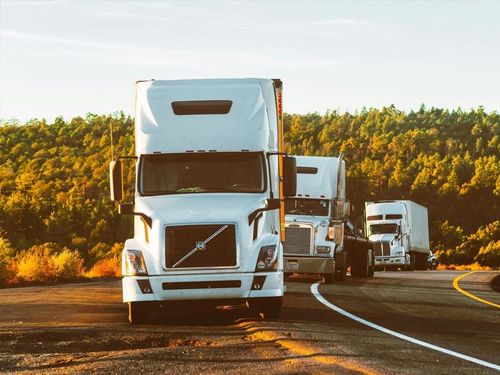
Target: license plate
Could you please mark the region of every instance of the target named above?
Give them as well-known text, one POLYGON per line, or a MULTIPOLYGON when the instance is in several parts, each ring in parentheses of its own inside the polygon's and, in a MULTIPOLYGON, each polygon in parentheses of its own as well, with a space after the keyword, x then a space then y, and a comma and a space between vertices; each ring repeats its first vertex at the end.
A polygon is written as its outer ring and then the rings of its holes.
POLYGON ((287 266, 288 264, 288 269, 291 270, 298 270, 299 266, 298 262, 296 261, 288 261, 287 266))

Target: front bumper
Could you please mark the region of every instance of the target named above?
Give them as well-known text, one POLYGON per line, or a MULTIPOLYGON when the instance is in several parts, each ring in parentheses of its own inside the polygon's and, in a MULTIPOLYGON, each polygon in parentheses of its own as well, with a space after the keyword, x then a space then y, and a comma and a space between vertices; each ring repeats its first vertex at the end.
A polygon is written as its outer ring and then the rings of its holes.
POLYGON ((214 300, 244 300, 252 298, 271 297, 283 297, 283 272, 278 272, 245 273, 203 274, 193 274, 169 276, 162 275, 152 276, 124 276, 122 280, 123 302, 156 301, 191 301, 214 300), (150 285, 145 289, 144 284, 150 285), (260 288, 256 289, 256 283, 260 288))
POLYGON ((375 257, 375 266, 391 266, 389 265, 396 266, 403 266, 407 264, 406 257, 404 256, 379 256, 375 257))
POLYGON ((335 269, 335 262, 333 257, 324 258, 316 257, 302 257, 284 256, 284 272, 289 273, 295 273, 293 272, 302 273, 333 273, 335 269))

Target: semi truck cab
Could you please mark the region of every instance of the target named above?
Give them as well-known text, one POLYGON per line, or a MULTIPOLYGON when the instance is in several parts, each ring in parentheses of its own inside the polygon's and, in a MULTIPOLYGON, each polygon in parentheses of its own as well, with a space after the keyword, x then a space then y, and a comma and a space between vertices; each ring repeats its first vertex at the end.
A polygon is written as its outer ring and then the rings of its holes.
POLYGON ((280 313, 284 289, 283 281, 284 203, 285 196, 295 195, 295 159, 283 154, 282 81, 266 79, 213 79, 215 80, 140 81, 136 83, 135 152, 133 159, 136 178, 132 202, 124 202, 122 178, 123 156, 110 163, 111 185, 111 199, 116 202, 120 213, 134 215, 134 237, 126 241, 122 256, 122 279, 123 301, 129 305, 129 320, 133 323, 145 322, 153 305, 186 301, 222 304, 247 302, 268 317, 276 317, 280 313))
POLYGON ((342 154, 336 157, 295 156, 297 163, 297 196, 286 198, 286 227, 287 239, 284 249, 284 268, 286 274, 300 273, 317 274, 321 275, 326 283, 331 283, 335 280, 341 280, 345 278, 347 268, 351 265, 351 275, 365 277, 373 276, 373 253, 369 242, 349 217, 349 203, 346 199, 345 186, 345 164, 342 154))

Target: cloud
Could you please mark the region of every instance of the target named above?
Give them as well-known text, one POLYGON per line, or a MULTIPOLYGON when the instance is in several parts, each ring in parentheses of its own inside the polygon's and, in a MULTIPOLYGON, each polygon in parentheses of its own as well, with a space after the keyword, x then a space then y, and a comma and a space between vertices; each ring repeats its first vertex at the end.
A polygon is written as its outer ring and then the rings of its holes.
MULTIPOLYGON (((26 52, 33 55, 56 56, 64 56, 78 58, 83 58, 108 64, 147 67, 174 67, 197 72, 208 70, 219 70, 223 67, 229 71, 245 71, 257 69, 276 70, 290 69, 294 70, 327 68, 339 64, 339 60, 322 56, 308 56, 304 58, 290 58, 285 54, 277 54, 269 50, 249 50, 245 47, 219 48, 214 48, 209 45, 201 48, 182 49, 178 48, 167 48, 134 44, 115 43, 92 41, 34 33, 23 32, 10 29, 0 29, 1 39, 24 43, 30 45, 26 52)), ((15 46, 19 48, 19 43, 15 46)))

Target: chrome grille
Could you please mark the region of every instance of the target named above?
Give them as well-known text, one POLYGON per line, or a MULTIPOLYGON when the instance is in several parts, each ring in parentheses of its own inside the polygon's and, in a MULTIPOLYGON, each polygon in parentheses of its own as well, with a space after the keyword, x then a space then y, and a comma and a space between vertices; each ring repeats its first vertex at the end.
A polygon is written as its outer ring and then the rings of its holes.
POLYGON ((295 254, 309 255, 311 252, 311 227, 287 226, 285 234, 286 234, 286 240, 284 244, 284 254, 295 254))
POLYGON ((380 241, 382 242, 377 242, 374 244, 375 256, 390 256, 390 243, 385 241, 380 241))
POLYGON ((165 246, 166 268, 181 268, 204 267, 232 267, 237 265, 236 258, 236 246, 235 225, 221 225, 194 225, 166 227, 165 246), (207 240, 211 239, 203 245, 205 246, 200 246, 201 250, 194 251, 189 257, 185 256, 191 252, 199 246, 196 245, 207 240), (221 232, 210 239, 217 231, 221 232))

